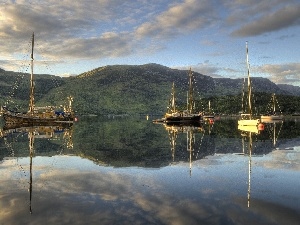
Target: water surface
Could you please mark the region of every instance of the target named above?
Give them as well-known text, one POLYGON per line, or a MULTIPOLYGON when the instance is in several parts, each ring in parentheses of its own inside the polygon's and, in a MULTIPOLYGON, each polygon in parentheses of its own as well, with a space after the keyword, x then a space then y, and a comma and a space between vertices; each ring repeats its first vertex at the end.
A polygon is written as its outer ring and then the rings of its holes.
POLYGON ((300 123, 296 120, 288 120, 283 123, 265 125, 265 130, 259 134, 247 134, 242 136, 242 132, 237 129, 237 120, 218 120, 213 124, 206 124, 201 128, 171 127, 153 123, 145 118, 110 118, 94 117, 82 119, 70 128, 54 129, 51 134, 39 129, 27 130, 2 131, 0 142, 0 169, 1 173, 0 184, 0 203, 1 207, 0 224, 216 224, 299 224, 300 218, 299 180, 300 162, 300 123), (28 144, 33 140, 33 145, 28 144))

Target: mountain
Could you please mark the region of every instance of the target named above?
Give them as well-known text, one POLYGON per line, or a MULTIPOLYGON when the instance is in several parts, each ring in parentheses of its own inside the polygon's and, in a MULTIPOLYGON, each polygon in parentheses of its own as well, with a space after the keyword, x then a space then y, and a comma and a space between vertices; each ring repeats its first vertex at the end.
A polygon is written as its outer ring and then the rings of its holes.
MULTIPOLYGON (((16 106, 17 105, 21 108, 28 107, 29 93, 30 85, 29 87, 30 81, 30 74, 26 73, 20 73, 9 71, 5 71, 2 69, 0 69, 0 106, 5 104, 6 105, 12 105, 16 106)), ((51 91, 51 90, 56 88, 65 84, 66 79, 57 76, 42 74, 35 76, 35 101, 39 101, 51 91)))
MULTIPOLYGON (((73 77, 63 78, 51 75, 36 75, 36 105, 42 104, 53 105, 64 104, 67 96, 71 94, 74 98, 73 105, 78 114, 134 114, 138 113, 145 114, 151 113, 158 114, 163 114, 166 110, 170 96, 172 82, 174 82, 176 91, 177 104, 183 106, 186 104, 186 95, 188 79, 188 70, 181 70, 173 69, 157 64, 147 64, 143 65, 116 65, 100 67, 73 77)), ((236 95, 241 94, 244 79, 214 78, 195 72, 194 71, 195 81, 196 81, 195 90, 197 94, 198 102, 202 99, 207 98, 213 98, 229 95, 236 95)), ((23 74, 0 70, 0 105, 4 105, 4 100, 11 99, 26 110, 28 104, 27 100, 29 95, 29 74, 23 74), (18 90, 11 87, 18 83, 18 90)), ((287 88, 283 89, 269 80, 264 78, 252 78, 253 91, 257 92, 281 95, 294 95, 287 88)))
POLYGON ((300 96, 300 88, 299 86, 295 86, 286 84, 278 84, 277 86, 282 90, 283 90, 291 94, 292 95, 296 96, 300 96))
MULTIPOLYGON (((242 83, 244 83, 244 79, 240 79, 220 78, 215 78, 215 89, 214 93, 216 93, 216 95, 235 95, 241 93, 243 85, 247 85, 247 79, 245 84, 242 83)), ((252 87, 254 92, 263 92, 270 93, 283 94, 287 95, 292 93, 284 89, 282 89, 277 85, 266 78, 256 77, 252 78, 251 79, 252 87)))

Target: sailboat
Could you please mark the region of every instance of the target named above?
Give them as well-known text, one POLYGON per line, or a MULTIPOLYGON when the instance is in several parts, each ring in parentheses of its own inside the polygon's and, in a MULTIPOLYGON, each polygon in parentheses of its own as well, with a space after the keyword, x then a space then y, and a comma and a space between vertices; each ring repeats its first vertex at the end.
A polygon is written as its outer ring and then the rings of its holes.
POLYGON ((248 103, 248 111, 247 113, 243 113, 240 115, 240 119, 238 121, 238 125, 240 130, 256 130, 258 125, 260 124, 260 119, 254 118, 252 114, 252 109, 251 92, 252 90, 250 76, 250 69, 248 57, 248 42, 246 42, 246 59, 247 63, 248 81, 248 89, 247 93, 248 103))
POLYGON ((274 94, 273 92, 271 101, 272 105, 272 112, 270 114, 266 115, 262 115, 261 117, 261 121, 265 123, 273 123, 273 121, 281 121, 283 118, 281 114, 279 115, 277 114, 276 109, 276 105, 277 99, 276 101, 275 92, 274 94))
POLYGON ((34 100, 34 86, 33 65, 34 59, 33 55, 34 45, 34 32, 32 35, 31 64, 30 87, 30 91, 29 108, 28 112, 18 112, 10 110, 5 106, 2 107, 1 111, 6 124, 9 124, 17 127, 26 126, 41 125, 45 125, 61 123, 73 123, 76 119, 75 115, 72 109, 72 105, 73 97, 71 96, 68 97, 69 105, 64 107, 64 110, 57 110, 57 107, 52 106, 40 107, 35 107, 34 100))
POLYGON ((190 124, 196 123, 200 123, 202 120, 202 114, 200 113, 195 113, 194 95, 193 84, 193 74, 190 67, 190 69, 188 74, 189 78, 189 84, 188 82, 189 87, 187 97, 187 109, 182 111, 178 111, 176 108, 175 103, 175 90, 174 83, 173 83, 171 96, 172 96, 171 100, 171 104, 169 108, 169 111, 166 113, 164 119, 163 117, 164 122, 169 123, 192 123, 190 124))
POLYGON ((215 116, 213 114, 211 108, 211 103, 209 99, 208 106, 208 112, 203 115, 203 119, 208 119, 206 120, 214 119, 215 116))

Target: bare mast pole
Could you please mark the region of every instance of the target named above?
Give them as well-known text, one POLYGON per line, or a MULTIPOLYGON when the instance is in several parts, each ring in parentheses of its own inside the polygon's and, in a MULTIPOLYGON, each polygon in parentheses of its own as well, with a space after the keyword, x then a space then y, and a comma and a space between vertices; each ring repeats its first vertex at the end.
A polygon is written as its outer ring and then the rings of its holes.
POLYGON ((190 67, 189 74, 189 83, 188 98, 188 106, 187 104, 188 111, 189 113, 193 113, 194 107, 193 92, 193 85, 192 87, 193 83, 192 85, 193 79, 192 81, 193 77, 192 78, 193 74, 191 70, 191 69, 190 67))
POLYGON ((176 112, 175 99, 175 85, 173 81, 172 88, 172 98, 171 102, 172 100, 171 105, 171 112, 174 113, 176 112))
POLYGON ((248 43, 246 40, 246 59, 247 63, 248 75, 248 98, 249 112, 248 112, 250 115, 249 114, 250 118, 249 118, 251 121, 252 117, 252 111, 251 96, 252 95, 251 91, 251 87, 250 72, 250 68, 248 56, 248 43))
POLYGON ((34 90, 33 73, 33 64, 34 58, 33 58, 34 42, 34 32, 32 35, 32 43, 31 60, 31 68, 30 85, 30 95, 29 112, 32 116, 34 112, 34 90))

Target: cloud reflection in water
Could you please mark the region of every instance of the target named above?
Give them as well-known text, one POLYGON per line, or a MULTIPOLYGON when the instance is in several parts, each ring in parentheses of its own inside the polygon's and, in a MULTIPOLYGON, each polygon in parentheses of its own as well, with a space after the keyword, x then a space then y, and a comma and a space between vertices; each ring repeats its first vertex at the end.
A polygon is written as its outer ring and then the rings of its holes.
MULTIPOLYGON (((33 179, 32 216, 29 212, 28 176, 15 176, 20 172, 16 164, 22 165, 25 171, 30 158, 14 159, 5 159, 0 166, 3 175, 0 184, 1 192, 0 199, 1 209, 0 216, 2 224, 42 224, 46 222, 52 224, 172 224, 297 224, 300 217, 300 208, 290 209, 281 202, 290 199, 296 199, 299 203, 299 197, 294 192, 287 188, 286 193, 281 193, 284 197, 274 200, 266 198, 262 184, 272 177, 272 170, 266 170, 267 178, 257 181, 254 168, 253 174, 251 207, 247 209, 247 159, 242 156, 212 156, 193 162, 192 176, 189 176, 189 163, 181 163, 158 169, 131 168, 118 168, 99 166, 88 160, 73 156, 35 157, 33 164, 33 179)), ((299 186, 295 173, 291 173, 281 182, 288 182, 292 185, 299 186)), ((264 166, 267 162, 267 157, 253 164, 253 168, 264 166)), ((279 192, 275 185, 270 191, 279 192)), ((279 160, 275 150, 275 158, 279 160)))

